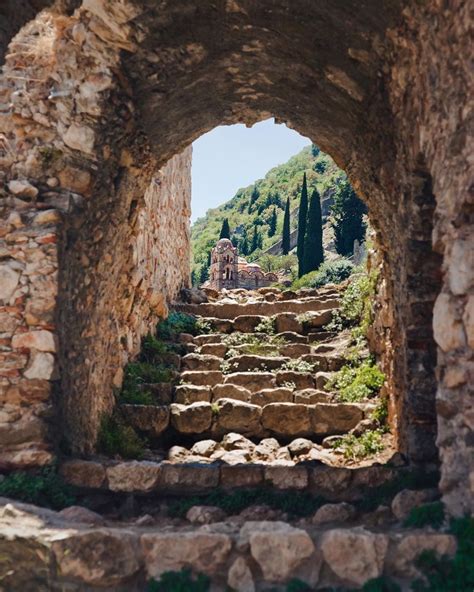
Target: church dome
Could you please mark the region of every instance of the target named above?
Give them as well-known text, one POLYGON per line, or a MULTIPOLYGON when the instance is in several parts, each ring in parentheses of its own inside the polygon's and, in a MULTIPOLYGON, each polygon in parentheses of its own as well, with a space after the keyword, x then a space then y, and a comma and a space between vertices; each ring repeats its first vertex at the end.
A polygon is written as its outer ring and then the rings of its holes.
POLYGON ((227 246, 233 247, 233 245, 230 239, 224 238, 223 238, 218 241, 216 246, 223 247, 229 247, 227 246))

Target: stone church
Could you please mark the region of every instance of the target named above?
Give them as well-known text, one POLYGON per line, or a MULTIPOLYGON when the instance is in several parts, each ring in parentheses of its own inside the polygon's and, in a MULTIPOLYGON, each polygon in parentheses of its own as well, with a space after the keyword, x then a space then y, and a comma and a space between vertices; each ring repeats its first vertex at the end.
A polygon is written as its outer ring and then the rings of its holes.
POLYGON ((274 273, 264 273, 260 266, 255 263, 249 263, 244 259, 238 256, 238 249, 233 244, 230 239, 224 238, 218 241, 211 253, 211 265, 209 275, 209 280, 205 285, 218 290, 239 288, 252 289, 269 286, 278 281, 278 276, 274 273))

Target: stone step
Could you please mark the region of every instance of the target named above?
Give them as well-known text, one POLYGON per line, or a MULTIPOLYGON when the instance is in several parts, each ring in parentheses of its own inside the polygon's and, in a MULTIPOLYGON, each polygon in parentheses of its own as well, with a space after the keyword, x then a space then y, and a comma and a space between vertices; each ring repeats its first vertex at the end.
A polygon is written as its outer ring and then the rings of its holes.
POLYGON ((180 385, 176 387, 173 402, 186 405, 198 402, 215 402, 219 399, 224 398, 248 402, 256 405, 263 406, 270 403, 283 402, 292 402, 312 405, 316 403, 331 402, 333 397, 330 393, 312 388, 308 388, 301 390, 295 390, 291 388, 283 387, 277 387, 260 390, 256 392, 252 392, 248 389, 242 386, 230 383, 225 383, 212 386, 180 385))
MULTIPOLYGON (((278 389, 264 389, 250 394, 247 400, 212 396, 213 403, 210 402, 211 393, 202 391, 202 396, 207 400, 199 400, 189 403, 174 403, 169 406, 121 405, 121 409, 129 424, 153 437, 160 437, 170 426, 180 435, 192 435, 207 434, 213 437, 230 432, 256 437, 271 435, 287 438, 302 436, 319 439, 328 436, 344 434, 354 428, 364 417, 363 406, 344 403, 321 402, 308 404, 306 400, 309 395, 298 395, 298 403, 293 402, 294 394, 290 389, 280 388, 278 389)), ((187 392, 187 397, 183 396, 179 399, 185 401, 193 400, 187 392)))
POLYGON ((192 353, 193 354, 188 354, 182 358, 182 366, 183 370, 188 371, 204 371, 208 370, 215 371, 219 371, 221 367, 222 358, 213 355, 192 353))
POLYGON ((181 384, 188 384, 200 386, 212 386, 223 382, 223 373, 219 371, 185 371, 180 374, 180 378, 181 384))
POLYGON ((217 488, 260 488, 265 484, 278 490, 304 490, 332 501, 353 501, 365 498, 371 489, 375 491, 382 485, 407 472, 409 469, 376 465, 353 469, 328 466, 319 461, 307 462, 300 464, 277 465, 254 463, 232 466, 220 461, 209 463, 182 463, 166 461, 157 462, 149 461, 85 460, 71 459, 63 462, 60 468, 60 472, 66 482, 85 491, 108 491, 120 493, 129 493, 161 495, 165 496, 170 494, 188 496, 213 491, 217 488))
POLYGON ((245 354, 232 357, 227 360, 234 372, 269 371, 274 371, 279 369, 291 360, 289 357, 255 355, 245 354))
POLYGON ((305 313, 309 311, 321 311, 334 309, 338 308, 340 303, 339 299, 329 295, 330 296, 309 297, 305 298, 271 302, 251 302, 245 303, 221 302, 198 304, 182 304, 178 303, 173 306, 175 310, 203 317, 211 317, 226 320, 231 320, 242 315, 250 315, 271 316, 280 313, 294 313, 298 314, 305 313))
POLYGON ((131 461, 104 465, 82 461, 69 461, 61 467, 65 477, 90 474, 103 475, 100 487, 94 484, 93 492, 118 496, 133 493, 145 493, 154 498, 167 492, 183 496, 214 491, 220 486, 223 495, 237 485, 258 488, 270 484, 276 490, 304 490, 325 500, 302 521, 288 518, 284 520, 281 512, 274 511, 274 517, 259 518, 248 508, 241 512, 238 520, 229 520, 225 512, 216 507, 193 506, 184 519, 174 519, 172 528, 156 517, 149 516, 146 523, 108 520, 106 528, 102 516, 81 507, 72 508, 76 513, 54 511, 6 499, 0 502, 0 541, 4 571, 2 586, 5 590, 83 590, 136 591, 146 589, 145 579, 156 579, 163 590, 162 573, 188 570, 208 576, 211 590, 252 590, 289 589, 289 582, 301 582, 300 589, 323 590, 361 589, 368 581, 384 577, 388 580, 404 583, 404 591, 420 575, 417 559, 424 551, 439 551, 439 555, 454 556, 457 540, 452 534, 430 530, 402 528, 387 506, 384 519, 380 511, 365 516, 358 510, 356 502, 367 496, 376 495, 375 487, 403 478, 404 471, 377 467, 355 470, 349 480, 345 470, 325 467, 199 467, 131 461), (338 497, 333 504, 323 493, 336 485, 338 497))
POLYGON ((300 316, 294 313, 276 313, 268 316, 260 315, 239 315, 234 318, 225 318, 210 316, 202 316, 203 321, 210 325, 216 333, 228 334, 234 332, 251 333, 257 330, 265 319, 271 318, 277 333, 292 333, 301 334, 314 333, 316 329, 320 329, 330 322, 333 314, 334 308, 322 310, 307 312, 300 316))

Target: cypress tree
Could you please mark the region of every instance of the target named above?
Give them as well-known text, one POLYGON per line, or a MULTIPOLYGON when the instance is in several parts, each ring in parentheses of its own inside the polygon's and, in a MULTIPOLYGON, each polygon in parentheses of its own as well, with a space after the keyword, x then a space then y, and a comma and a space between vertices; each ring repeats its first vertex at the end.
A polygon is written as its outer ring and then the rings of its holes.
POLYGON ((331 225, 334 231, 335 245, 337 252, 342 255, 349 255, 353 253, 353 244, 356 239, 361 242, 364 238, 366 229, 363 217, 367 210, 365 205, 358 197, 347 180, 337 185, 334 200, 334 204, 331 210, 331 225))
POLYGON ((282 254, 287 255, 290 250, 290 201, 288 197, 287 199, 284 216, 283 226, 282 243, 282 254))
POLYGON ((259 248, 261 248, 263 244, 263 240, 261 234, 258 229, 257 225, 255 225, 254 228, 254 233, 252 238, 251 251, 252 252, 253 252, 259 248))
POLYGON ((322 219, 320 197, 316 189, 312 193, 309 205, 304 248, 303 275, 319 268, 324 259, 324 255, 322 237, 322 219))
POLYGON ((269 220, 269 225, 268 236, 271 237, 275 235, 277 224, 277 212, 275 206, 272 211, 272 213, 269 220))
POLYGON ((299 210, 298 221, 298 234, 297 247, 298 269, 298 274, 300 278, 303 274, 304 250, 308 209, 308 197, 306 173, 304 173, 303 182, 301 193, 299 210))
POLYGON ((221 229, 219 239, 221 239, 225 238, 230 239, 230 232, 229 223, 227 218, 224 218, 221 229))
POLYGON ((243 255, 245 256, 249 254, 249 245, 248 241, 247 232, 245 228, 244 229, 242 235, 242 239, 240 240, 239 247, 239 252, 243 255))

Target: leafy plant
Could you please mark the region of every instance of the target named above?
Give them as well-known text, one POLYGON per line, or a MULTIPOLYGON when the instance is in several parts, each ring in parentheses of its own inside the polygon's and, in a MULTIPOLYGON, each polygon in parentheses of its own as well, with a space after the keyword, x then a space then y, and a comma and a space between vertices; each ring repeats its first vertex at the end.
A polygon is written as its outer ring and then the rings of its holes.
POLYGON ((206 334, 210 332, 210 325, 208 322, 186 313, 176 311, 172 311, 167 318, 159 323, 157 327, 157 336, 164 340, 171 341, 176 339, 180 333, 188 333, 193 335, 206 334))
POLYGON ((466 517, 451 520, 449 531, 457 538, 457 549, 454 557, 443 556, 439 557, 432 551, 425 551, 419 557, 416 563, 418 568, 423 572, 425 579, 415 581, 412 585, 413 592, 471 592, 474 588, 474 517, 466 517))
POLYGON ((373 319, 372 305, 378 279, 378 273, 374 271, 370 273, 364 272, 354 276, 354 278, 344 292, 342 297, 340 310, 335 312, 331 321, 327 326, 327 330, 332 330, 339 331, 347 327, 353 327, 353 337, 366 336, 369 327, 372 323, 373 319))
POLYGON ((179 572, 172 571, 163 573, 159 581, 151 580, 148 584, 147 592, 208 592, 210 589, 210 579, 206 575, 199 573, 194 578, 190 569, 184 569, 179 572))
POLYGON ((363 585, 361 592, 401 592, 401 588, 399 587, 397 583, 383 576, 370 580, 363 585))
POLYGON ((154 402, 152 394, 142 385, 149 384, 153 384, 165 382, 170 382, 174 379, 172 370, 161 365, 158 366, 148 362, 134 362, 129 364, 125 367, 124 378, 122 388, 118 398, 121 403, 133 404, 152 405, 154 402))
POLYGON ((354 267, 350 261, 344 258, 333 261, 326 261, 315 271, 306 274, 292 283, 291 289, 296 290, 307 287, 310 288, 319 288, 327 284, 339 284, 348 278, 353 273, 354 267))
POLYGON ((333 448, 342 452, 345 458, 349 460, 356 460, 365 458, 381 452, 384 448, 383 439, 382 441, 383 432, 380 428, 375 430, 368 430, 358 437, 352 434, 346 434, 334 442, 333 448))
POLYGON ((432 502, 412 509, 404 522, 404 526, 408 527, 421 528, 426 526, 430 526, 437 529, 441 527, 445 519, 445 514, 443 502, 432 502))
POLYGON ((73 489, 63 481, 60 475, 57 474, 55 467, 51 466, 43 469, 37 472, 15 472, 8 475, 0 482, 0 496, 11 498, 23 502, 51 508, 55 510, 60 510, 75 503, 75 499, 73 493, 73 489))
POLYGON ((338 400, 345 402, 359 402, 365 399, 371 398, 377 395, 385 380, 385 376, 374 364, 372 360, 368 359, 363 362, 358 366, 345 365, 337 372, 330 379, 325 386, 326 390, 336 390, 338 400))
POLYGON ((256 332, 264 333, 268 335, 273 335, 276 330, 276 319, 273 317, 265 317, 255 328, 256 332))
POLYGON ((309 373, 313 372, 314 368, 314 364, 311 363, 304 360, 298 359, 291 359, 283 364, 281 367, 281 371, 293 371, 298 372, 309 373))
POLYGON ((125 424, 123 420, 116 415, 102 417, 98 439, 98 449, 109 456, 113 456, 118 455, 123 458, 130 459, 139 459, 143 457, 145 446, 145 440, 141 439, 132 427, 125 424))

